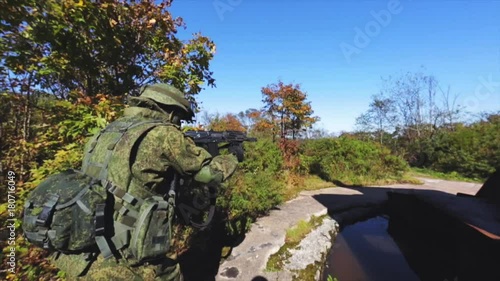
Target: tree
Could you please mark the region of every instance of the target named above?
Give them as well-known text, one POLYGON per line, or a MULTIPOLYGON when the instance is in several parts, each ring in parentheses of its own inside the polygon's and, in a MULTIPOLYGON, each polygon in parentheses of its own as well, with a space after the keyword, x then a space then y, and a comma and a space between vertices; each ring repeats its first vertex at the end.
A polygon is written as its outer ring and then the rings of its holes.
POLYGON ((0 96, 17 114, 6 114, 0 118, 0 134, 9 134, 9 139, 0 139, 0 163, 8 163, 16 166, 26 180, 28 176, 27 170, 35 155, 29 145, 37 145, 40 138, 37 134, 42 132, 49 122, 56 99, 67 100, 76 103, 100 102, 99 95, 104 94, 118 97, 135 92, 141 85, 158 82, 167 82, 187 92, 189 98, 194 101, 194 96, 199 93, 203 84, 214 85, 214 80, 208 67, 215 51, 215 44, 208 38, 196 33, 191 40, 183 41, 176 37, 177 29, 186 26, 181 18, 174 19, 168 10, 171 4, 170 0, 157 1, 149 0, 142 1, 122 0, 97 1, 49 0, 44 1, 26 0, 15 1, 0 0, 0 96), (16 154, 15 159, 4 159, 16 154))
POLYGON ((450 92, 452 92, 449 85, 446 92, 440 88, 440 92, 442 93, 442 109, 440 112, 442 126, 450 130, 454 130, 455 124, 456 122, 460 122, 464 109, 465 108, 457 104, 458 94, 456 94, 452 97, 450 92))
POLYGON ((441 88, 436 78, 431 75, 427 75, 421 72, 408 72, 398 76, 383 79, 384 84, 380 94, 373 96, 370 105, 369 110, 357 118, 357 124, 363 133, 373 134, 376 139, 381 143, 390 145, 393 151, 404 154, 406 159, 413 165, 424 166, 429 164, 429 158, 432 153, 433 142, 439 133, 444 130, 453 130, 460 119, 463 108, 456 104, 456 95, 453 99, 450 93, 450 87, 445 93, 441 88), (442 94, 442 103, 439 102, 437 95, 439 90, 442 94))
POLYGON ((238 119, 247 130, 248 131, 250 131, 255 124, 255 120, 257 116, 260 116, 260 111, 254 108, 251 108, 240 112, 236 115, 238 119))
POLYGON ((395 114, 395 110, 394 101, 391 99, 380 95, 372 97, 372 101, 369 106, 369 110, 365 113, 360 116, 356 119, 356 124, 360 127, 362 131, 374 131, 378 136, 379 142, 383 145, 383 137, 385 133, 394 128, 396 121, 397 117, 395 114))
POLYGON ((186 27, 181 17, 174 19, 168 10, 172 0, 155 1, 151 0, 139 1, 116 0, 104 1, 74 0, 18 1, 0 0, 1 8, 0 43, 1 63, 4 67, 1 72, 2 91, 30 94, 30 89, 36 89, 65 98, 72 94, 78 93, 88 96, 94 96, 100 93, 118 95, 130 93, 145 84, 157 82, 167 82, 185 91, 191 96, 200 92, 202 84, 214 85, 214 80, 209 69, 209 63, 215 51, 214 43, 200 34, 195 34, 193 38, 184 42, 175 36, 179 27, 186 27))
POLYGON ((393 105, 395 117, 395 127, 399 128, 399 132, 403 132, 403 136, 410 144, 419 139, 432 137, 437 129, 443 125, 445 121, 445 117, 453 117, 458 116, 460 109, 455 103, 456 97, 454 101, 450 101, 450 93, 448 87, 448 93, 443 92, 436 78, 431 75, 427 75, 422 72, 408 72, 398 77, 390 77, 384 80, 384 87, 382 91, 382 95, 388 98, 393 105), (436 95, 438 88, 443 94, 443 105, 439 106, 436 100, 436 95))
POLYGON ((218 113, 212 117, 208 126, 209 131, 210 130, 219 131, 235 131, 246 132, 246 128, 243 125, 234 114, 229 113, 221 117, 218 113))
MULTIPOLYGON (((209 69, 209 64, 215 52, 215 45, 210 39, 200 34, 194 34, 190 40, 180 40, 176 34, 178 29, 186 26, 181 18, 173 18, 168 10, 171 4, 170 0, 153 1, 113 0, 100 1, 88 0, 18 0, 0 0, 0 182, 6 182, 6 173, 10 170, 15 171, 16 193, 20 203, 15 206, 15 213, 22 213, 23 202, 31 189, 47 176, 69 168, 78 168, 81 162, 83 146, 89 136, 113 120, 123 108, 123 95, 134 93, 142 85, 159 82, 169 83, 186 92, 188 97, 193 101, 204 85, 214 86, 215 82, 209 69)), ((16 259, 19 263, 16 274, 9 277, 21 280, 33 279, 46 280, 52 279, 56 272, 44 258, 48 254, 27 246, 25 239, 16 239, 16 246, 19 250, 16 259)), ((8 206, 7 197, 1 197, 0 210, 6 210, 8 206)), ((5 221, 5 212, 0 211, 0 220, 5 221)), ((6 185, 1 185, 0 192, 6 193, 6 185)), ((0 248, 10 246, 0 241, 0 248)))
POLYGON ((317 117, 312 117, 313 112, 310 102, 306 102, 307 94, 301 90, 299 85, 287 84, 285 85, 281 80, 276 84, 272 84, 262 88, 264 106, 263 110, 270 118, 271 123, 276 125, 273 128, 273 138, 276 134, 276 130, 279 130, 280 139, 285 139, 290 133, 293 140, 296 138, 304 128, 310 127, 320 119, 317 117))
POLYGON ((274 124, 266 113, 261 110, 250 109, 245 112, 246 117, 245 118, 249 120, 249 125, 248 132, 252 135, 256 136, 260 138, 270 138, 274 139, 275 135, 274 134, 276 124, 274 124))

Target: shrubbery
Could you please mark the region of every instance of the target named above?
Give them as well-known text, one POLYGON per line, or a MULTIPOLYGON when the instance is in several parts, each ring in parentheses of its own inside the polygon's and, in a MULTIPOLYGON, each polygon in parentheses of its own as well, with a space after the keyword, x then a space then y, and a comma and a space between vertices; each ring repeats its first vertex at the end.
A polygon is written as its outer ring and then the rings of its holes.
POLYGON ((323 180, 339 184, 348 184, 361 185, 384 182, 389 179, 396 181, 402 179, 409 166, 403 159, 392 154, 389 149, 376 143, 357 140, 352 138, 342 137, 340 138, 328 138, 299 141, 291 141, 293 145, 300 144, 296 155, 287 155, 287 151, 281 151, 289 147, 281 142, 274 142, 269 139, 263 138, 254 143, 245 143, 245 161, 241 163, 238 171, 224 186, 222 193, 218 200, 218 205, 229 214, 229 221, 238 229, 230 229, 230 231, 245 231, 254 219, 264 214, 290 197, 296 190, 300 191, 302 183, 309 174, 320 176, 323 180), (287 167, 286 162, 296 162, 298 166, 293 168, 287 167), (244 224, 234 223, 244 220, 244 224), (294 158, 297 160, 291 161, 287 158, 294 158))
MULTIPOLYGON (((22 210, 26 196, 34 187, 48 176, 69 168, 78 168, 81 164, 83 145, 89 136, 113 120, 123 105, 112 98, 100 95, 92 99, 71 101, 49 98, 36 100, 36 108, 31 112, 33 125, 30 129, 31 140, 27 141, 7 143, 6 149, 0 158, 2 164, 8 167, 16 167, 15 171, 26 170, 25 175, 19 174, 16 181, 16 214, 22 214, 22 210), (21 155, 14 153, 20 151, 30 152, 21 155)), ((9 275, 8 280, 49 280, 58 271, 44 258, 47 253, 41 249, 30 245, 20 234, 16 240, 16 250, 18 262, 17 273, 9 275)), ((7 208, 7 203, 1 203, 0 208, 0 219, 6 222, 7 208)), ((26 101, 22 98, 12 99, 10 103, 14 108, 19 108, 26 101)), ((19 215, 16 227, 21 235, 21 218, 19 215)), ((11 246, 1 241, 0 246, 7 249, 11 246)))
POLYGON ((431 151, 428 156, 429 160, 429 167, 436 171, 447 172, 457 172, 463 176, 471 178, 484 179, 493 173, 496 169, 500 168, 500 115, 492 115, 487 122, 485 121, 477 122, 468 126, 457 126, 454 131, 440 134, 430 145, 431 151))
POLYGON ((228 229, 231 231, 245 231, 256 217, 266 214, 272 208, 283 202, 283 197, 285 185, 282 173, 282 167, 283 159, 280 151, 277 145, 270 140, 266 139, 262 139, 254 143, 245 143, 245 161, 241 163, 239 169, 235 174, 224 186, 222 194, 218 199, 218 203, 219 207, 224 209, 229 215, 229 220, 233 222, 244 221, 243 225, 238 223, 234 224, 239 229, 228 229))
POLYGON ((328 138, 299 141, 290 141, 294 145, 299 144, 297 155, 287 155, 287 151, 282 151, 290 145, 282 145, 284 141, 274 142, 269 139, 263 138, 254 143, 245 143, 245 161, 241 163, 238 171, 224 187, 217 204, 229 214, 229 221, 238 228, 229 230, 240 232, 246 230, 254 219, 265 214, 270 210, 301 190, 305 178, 312 174, 320 176, 323 180, 338 184, 344 184, 363 185, 384 182, 388 180, 396 181, 402 179, 409 165, 401 158, 391 154, 389 149, 373 142, 367 142, 345 137, 339 138, 328 138), (289 162, 296 162, 298 166, 291 168, 285 164, 289 162), (233 223, 243 219, 244 224, 233 223), (288 158, 296 158, 292 161, 288 158))
POLYGON ((325 180, 339 183, 359 185, 378 182, 385 179, 392 178, 402 178, 404 174, 408 169, 407 163, 402 159, 396 156, 392 155, 389 149, 373 142, 356 140, 356 139, 345 137, 338 138, 329 138, 309 140, 305 141, 302 146, 301 161, 302 168, 309 172, 319 176, 325 180))

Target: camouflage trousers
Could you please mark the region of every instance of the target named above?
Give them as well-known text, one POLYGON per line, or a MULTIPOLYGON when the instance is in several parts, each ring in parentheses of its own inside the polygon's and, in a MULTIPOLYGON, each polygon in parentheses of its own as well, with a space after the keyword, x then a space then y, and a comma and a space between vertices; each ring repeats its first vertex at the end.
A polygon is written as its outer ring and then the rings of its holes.
POLYGON ((58 255, 53 254, 50 258, 52 263, 66 274, 66 280, 89 281, 149 281, 184 281, 181 273, 179 264, 171 259, 166 258, 156 263, 134 267, 129 266, 124 261, 111 258, 105 260, 100 256, 94 261, 83 276, 78 276, 88 267, 89 263, 86 259, 86 255, 58 255))

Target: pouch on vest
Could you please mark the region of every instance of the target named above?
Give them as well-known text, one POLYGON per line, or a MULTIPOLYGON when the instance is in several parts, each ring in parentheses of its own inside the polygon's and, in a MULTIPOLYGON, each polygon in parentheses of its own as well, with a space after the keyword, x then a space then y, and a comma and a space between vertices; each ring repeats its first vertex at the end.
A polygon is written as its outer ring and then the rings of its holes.
POLYGON ((97 247, 96 242, 96 209, 106 203, 107 191, 99 182, 80 172, 72 169, 50 176, 42 182, 29 194, 24 207, 23 229, 26 239, 36 245, 51 250, 56 250, 68 254, 95 251, 97 247))
POLYGON ((164 256, 168 251, 170 247, 171 235, 171 223, 174 212, 173 211, 174 205, 164 200, 162 197, 153 196, 144 200, 140 208, 139 214, 132 233, 129 251, 139 262, 142 262, 164 256))

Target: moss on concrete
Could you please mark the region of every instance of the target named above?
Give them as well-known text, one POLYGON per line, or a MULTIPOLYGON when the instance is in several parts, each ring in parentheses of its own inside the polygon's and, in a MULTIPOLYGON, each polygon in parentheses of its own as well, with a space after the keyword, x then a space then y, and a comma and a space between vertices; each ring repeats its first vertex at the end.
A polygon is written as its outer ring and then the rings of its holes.
POLYGON ((322 261, 318 261, 313 264, 309 264, 305 269, 296 271, 293 271, 294 275, 292 281, 312 281, 316 280, 316 277, 318 273, 318 271, 320 275, 324 266, 322 261))
POLYGON ((277 272, 283 270, 285 265, 288 261, 291 255, 290 250, 292 249, 296 249, 302 240, 312 231, 322 225, 325 215, 319 217, 311 216, 310 220, 306 222, 307 221, 302 220, 297 223, 297 225, 286 231, 285 244, 274 254, 270 256, 266 265, 266 270, 272 272, 277 272))
MULTIPOLYGON (((295 281, 313 281, 317 280, 316 277, 319 273, 320 277, 322 273, 325 265, 326 256, 328 255, 328 251, 322 255, 322 256, 320 261, 317 261, 313 264, 309 264, 305 269, 296 271, 293 271, 294 275, 292 280, 295 281)), ((336 237, 335 232, 333 230, 329 233, 332 238, 332 244, 333 244, 336 237)), ((338 281, 335 277, 333 280, 338 281)))

